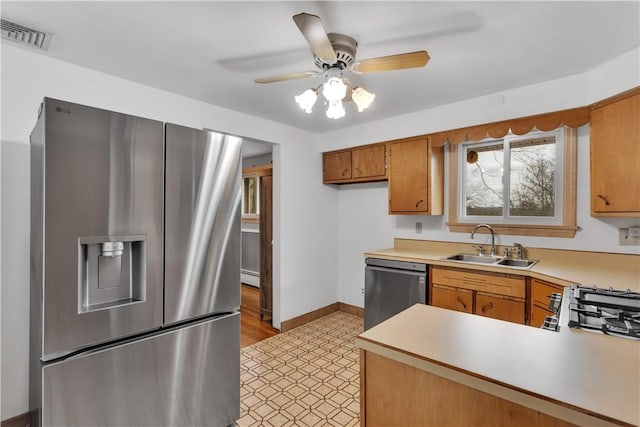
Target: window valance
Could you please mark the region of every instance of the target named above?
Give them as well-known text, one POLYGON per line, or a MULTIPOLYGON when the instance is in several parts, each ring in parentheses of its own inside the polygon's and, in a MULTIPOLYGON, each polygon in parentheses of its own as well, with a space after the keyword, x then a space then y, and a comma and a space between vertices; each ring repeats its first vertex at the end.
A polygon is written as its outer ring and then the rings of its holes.
POLYGON ((479 141, 488 137, 497 138, 503 138, 510 130, 513 134, 520 135, 528 133, 534 128, 541 131, 550 131, 557 128, 562 125, 572 128, 576 128, 588 123, 590 115, 590 106, 576 108, 524 117, 462 128, 440 132, 429 135, 432 145, 437 146, 443 146, 447 141, 452 144, 457 144, 467 141, 479 141))

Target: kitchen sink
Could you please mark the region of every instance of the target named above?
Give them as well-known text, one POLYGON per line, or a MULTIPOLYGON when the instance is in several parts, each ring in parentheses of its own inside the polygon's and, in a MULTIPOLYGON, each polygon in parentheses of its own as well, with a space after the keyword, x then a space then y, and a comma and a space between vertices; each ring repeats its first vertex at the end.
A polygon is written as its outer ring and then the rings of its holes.
POLYGON ((443 258, 449 260, 467 262, 478 263, 493 264, 502 259, 493 256, 487 255, 480 255, 466 254, 462 253, 443 258))
POLYGON ((461 253, 442 258, 442 260, 473 264, 480 264, 520 269, 530 269, 538 260, 519 259, 499 257, 488 255, 481 255, 461 253))
POLYGON ((505 258, 501 259, 503 260, 498 261, 497 265, 505 266, 523 268, 528 268, 530 267, 538 261, 536 260, 519 259, 505 258))

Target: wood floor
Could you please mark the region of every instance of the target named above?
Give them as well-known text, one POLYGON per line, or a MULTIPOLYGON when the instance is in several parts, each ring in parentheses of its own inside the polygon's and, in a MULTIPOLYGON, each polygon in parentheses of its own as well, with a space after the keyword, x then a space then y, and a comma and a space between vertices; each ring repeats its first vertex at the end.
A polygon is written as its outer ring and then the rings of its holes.
POLYGON ((247 346, 277 334, 279 331, 271 326, 271 320, 260 321, 260 308, 259 289, 249 285, 241 284, 241 306, 240 310, 241 314, 241 347, 247 346))

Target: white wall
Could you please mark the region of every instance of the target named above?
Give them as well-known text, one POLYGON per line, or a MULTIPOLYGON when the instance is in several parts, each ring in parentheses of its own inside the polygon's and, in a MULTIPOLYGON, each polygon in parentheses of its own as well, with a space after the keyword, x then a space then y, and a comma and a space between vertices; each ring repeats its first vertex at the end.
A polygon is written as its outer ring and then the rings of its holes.
MULTIPOLYGON (((326 134, 319 143, 320 150, 324 151, 432 132, 587 105, 593 102, 640 85, 640 49, 636 49, 589 72, 495 94, 485 96, 326 134), (491 106, 488 100, 492 95, 504 95, 504 105, 491 106)), ((450 233, 446 224, 447 212, 442 216, 387 216, 387 183, 334 186, 339 195, 338 272, 339 281, 338 290, 339 301, 363 307, 364 300, 361 291, 364 281, 364 251, 392 247, 394 237, 443 241, 470 242, 468 233, 450 233), (415 234, 415 222, 423 222, 423 234, 415 234)), ((589 213, 589 128, 588 124, 578 129, 578 162, 577 223, 580 229, 574 238, 555 238, 497 235, 497 243, 511 245, 515 240, 526 246, 622 253, 640 253, 640 247, 619 246, 617 228, 640 224, 640 219, 592 218, 589 213)))
POLYGON ((278 144, 274 150, 274 321, 276 327, 285 320, 337 301, 337 269, 325 267, 336 265, 337 201, 338 193, 321 184, 321 160, 313 143, 316 135, 291 127, 222 108, 53 59, 15 47, 2 45, 2 195, 1 253, 3 257, 1 278, 2 308, 2 389, 0 418, 3 420, 28 411, 27 338, 29 319, 28 291, 29 283, 29 257, 23 246, 28 245, 29 219, 28 139, 42 98, 46 96, 197 128, 208 128, 278 144))

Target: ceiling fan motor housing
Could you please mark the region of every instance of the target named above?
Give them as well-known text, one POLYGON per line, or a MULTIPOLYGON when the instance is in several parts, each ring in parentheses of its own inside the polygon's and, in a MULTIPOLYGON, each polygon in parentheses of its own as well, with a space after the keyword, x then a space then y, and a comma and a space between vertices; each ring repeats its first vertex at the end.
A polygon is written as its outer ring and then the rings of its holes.
POLYGON ((315 64, 319 69, 324 70, 334 67, 337 67, 343 70, 350 67, 355 61, 357 46, 358 45, 356 40, 346 35, 335 33, 329 33, 327 35, 332 46, 336 54, 337 60, 335 63, 329 63, 316 56, 314 57, 315 64))

